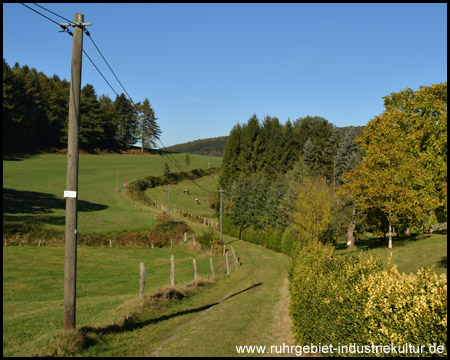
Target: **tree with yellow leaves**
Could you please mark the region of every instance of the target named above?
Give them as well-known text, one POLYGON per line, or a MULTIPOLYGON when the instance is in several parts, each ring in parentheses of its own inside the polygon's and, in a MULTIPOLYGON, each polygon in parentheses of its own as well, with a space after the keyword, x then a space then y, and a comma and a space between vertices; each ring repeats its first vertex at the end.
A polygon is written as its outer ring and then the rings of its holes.
POLYGON ((299 183, 295 184, 293 190, 295 195, 294 206, 294 210, 292 216, 292 228, 298 232, 304 237, 311 238, 314 240, 319 240, 321 236, 329 227, 333 218, 332 213, 334 202, 334 195, 332 187, 328 185, 325 178, 321 177, 306 177, 299 183))
POLYGON ((364 209, 378 208, 385 214, 389 224, 389 248, 392 248, 392 225, 401 218, 417 224, 434 217, 435 210, 439 207, 446 207, 447 188, 446 181, 446 145, 447 109, 446 100, 447 96, 446 83, 421 88, 417 92, 407 89, 399 93, 395 93, 385 98, 386 111, 369 122, 362 136, 356 140, 361 146, 364 153, 363 159, 353 172, 344 175, 344 184, 339 191, 353 199, 358 206, 364 209))

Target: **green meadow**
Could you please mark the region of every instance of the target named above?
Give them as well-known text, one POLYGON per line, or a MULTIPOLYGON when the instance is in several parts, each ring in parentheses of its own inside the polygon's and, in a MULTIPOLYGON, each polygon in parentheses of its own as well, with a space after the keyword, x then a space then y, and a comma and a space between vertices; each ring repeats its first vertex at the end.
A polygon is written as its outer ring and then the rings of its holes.
MULTIPOLYGON (((194 180, 187 180, 170 186, 170 209, 178 209, 199 216, 207 218, 214 218, 216 215, 215 210, 210 207, 211 200, 216 200, 216 196, 218 199, 217 186, 219 174, 214 174, 216 175, 207 176, 194 180), (188 190, 188 194, 183 193, 186 188, 188 190), (199 199, 197 204, 194 199, 199 199)), ((146 190, 145 194, 156 203, 167 206, 169 191, 168 186, 161 186, 146 190)))
MULTIPOLYGON (((149 175, 158 176, 163 174, 165 163, 169 165, 170 170, 179 171, 166 156, 154 154, 150 155, 98 155, 80 154, 79 165, 78 204, 78 232, 104 232, 143 229, 154 223, 154 218, 147 212, 136 206, 124 195, 123 184, 149 175)), ((63 231, 65 222, 65 200, 63 195, 66 185, 67 156, 62 154, 39 154, 41 155, 3 156, 3 221, 31 224, 38 224, 63 231)), ((196 155, 190 155, 190 166, 185 165, 185 154, 171 154, 172 158, 185 169, 220 167, 221 158, 196 155)))
MULTIPOLYGON (((197 260, 199 276, 205 278, 210 277, 209 254, 200 252, 191 245, 182 244, 173 248, 137 248, 79 247, 77 257, 78 261, 77 272, 77 327, 97 325, 110 322, 115 318, 118 306, 127 301, 139 298, 139 262, 146 263, 146 294, 150 294, 160 288, 170 284, 170 254, 175 256, 175 286, 184 284, 194 280, 193 257, 197 260)), ((64 248, 6 246, 3 253, 3 356, 14 356, 28 354, 38 350, 47 343, 49 339, 61 330, 63 317, 64 261, 64 248)), ((221 256, 214 255, 215 270, 219 277, 225 272, 225 265, 221 256)))
MULTIPOLYGON (((414 272, 423 267, 433 267, 436 274, 447 274, 447 235, 445 231, 445 234, 415 234, 409 238, 399 239, 393 239, 393 249, 387 248, 387 241, 382 241, 377 238, 372 238, 368 237, 357 241, 356 245, 357 249, 352 251, 371 251, 381 258, 386 265, 391 258, 391 263, 396 265, 400 272, 410 273, 414 272)), ((344 255, 352 252, 344 249, 346 248, 345 242, 338 242, 337 247, 339 253, 344 255)))

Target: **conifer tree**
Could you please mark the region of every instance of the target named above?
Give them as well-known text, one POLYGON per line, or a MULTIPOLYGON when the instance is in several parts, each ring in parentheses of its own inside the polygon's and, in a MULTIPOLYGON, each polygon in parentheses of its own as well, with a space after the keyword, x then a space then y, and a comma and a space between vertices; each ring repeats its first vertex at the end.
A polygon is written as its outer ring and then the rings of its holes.
POLYGON ((336 170, 336 158, 338 149, 341 141, 341 137, 340 133, 337 128, 333 127, 333 133, 329 138, 325 147, 323 154, 323 166, 324 168, 322 172, 327 179, 332 181, 334 188, 334 181, 336 170))
POLYGON ((360 146, 354 141, 357 136, 357 131, 353 128, 348 131, 343 140, 341 145, 337 151, 336 158, 335 175, 336 183, 340 186, 343 182, 342 175, 346 172, 351 172, 355 167, 359 161, 360 155, 360 146))
POLYGON ((232 183, 237 177, 241 169, 239 162, 239 159, 241 151, 241 140, 242 128, 239 123, 233 127, 230 133, 228 140, 225 147, 222 162, 222 168, 221 173, 219 179, 219 186, 220 188, 228 190, 232 183))
POLYGON ((318 174, 320 169, 319 168, 321 156, 318 149, 312 140, 308 138, 304 145, 302 153, 302 157, 304 162, 308 167, 311 173, 314 174, 318 174))
POLYGON ((99 145, 103 136, 102 118, 100 112, 100 107, 94 87, 90 84, 86 84, 81 91, 80 98, 80 128, 79 133, 80 147, 86 149, 92 149, 99 145))
POLYGON ((149 147, 156 147, 156 140, 158 140, 161 133, 160 128, 156 121, 157 119, 154 112, 148 99, 146 98, 142 103, 137 103, 137 108, 139 112, 138 119, 139 125, 139 129, 141 144, 141 153, 146 145, 149 147))
POLYGON ((240 143, 240 153, 238 159, 239 166, 245 174, 255 174, 257 171, 257 158, 261 137, 258 142, 258 137, 260 130, 259 121, 255 114, 253 115, 246 124, 242 126, 241 132, 240 143))
POLYGON ((137 129, 138 125, 136 117, 133 111, 133 107, 130 101, 126 98, 123 93, 116 97, 114 104, 115 113, 116 133, 116 137, 119 143, 122 148, 127 148, 137 142, 137 129))

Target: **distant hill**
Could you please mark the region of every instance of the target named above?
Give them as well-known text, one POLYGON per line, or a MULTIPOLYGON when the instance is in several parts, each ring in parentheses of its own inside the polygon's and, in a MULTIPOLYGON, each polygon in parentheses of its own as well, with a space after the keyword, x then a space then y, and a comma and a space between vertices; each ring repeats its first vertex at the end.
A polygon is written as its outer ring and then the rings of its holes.
POLYGON ((174 145, 167 148, 167 150, 174 152, 182 153, 182 152, 194 154, 213 156, 222 157, 226 143, 228 139, 228 136, 221 137, 211 138, 197 140, 181 144, 174 145))

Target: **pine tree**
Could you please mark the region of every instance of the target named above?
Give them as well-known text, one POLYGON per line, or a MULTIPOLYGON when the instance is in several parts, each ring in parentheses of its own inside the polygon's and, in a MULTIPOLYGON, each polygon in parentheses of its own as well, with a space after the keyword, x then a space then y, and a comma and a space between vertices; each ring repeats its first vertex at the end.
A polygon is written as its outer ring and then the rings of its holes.
POLYGON ((351 172, 356 166, 360 159, 360 146, 356 143, 354 141, 357 136, 356 130, 353 127, 345 136, 340 147, 339 148, 336 155, 335 178, 337 184, 340 185, 343 183, 342 175, 347 172, 351 172))
POLYGON ((156 121, 157 119, 154 112, 148 99, 146 98, 141 105, 139 102, 137 106, 140 114, 138 115, 139 127, 141 143, 141 153, 144 150, 145 144, 149 147, 155 147, 157 146, 156 142, 159 138, 161 131, 159 126, 156 121))
POLYGON ((242 129, 239 123, 233 127, 230 133, 228 140, 225 146, 222 162, 222 168, 219 180, 219 186, 223 189, 228 190, 232 183, 237 177, 241 169, 239 162, 239 158, 241 151, 241 141, 242 129))
POLYGON ((81 91, 80 100, 80 128, 79 135, 80 147, 86 149, 92 149, 100 146, 103 135, 102 118, 100 112, 100 107, 94 87, 90 84, 86 84, 81 91))
POLYGON ((137 133, 138 123, 131 102, 127 99, 123 93, 117 97, 114 103, 115 113, 116 133, 116 137, 119 143, 122 148, 127 148, 132 145, 136 143, 137 139, 137 133))
POLYGON ((337 128, 333 128, 333 134, 329 138, 325 147, 323 154, 323 168, 322 173, 327 179, 332 181, 334 188, 334 182, 336 170, 336 159, 338 148, 340 147, 341 137, 340 133, 337 128))
POLYGON ((306 165, 309 169, 312 174, 318 174, 320 169, 319 168, 321 157, 319 150, 312 140, 308 138, 304 145, 302 154, 303 160, 306 165))
POLYGON ((99 146, 105 149, 116 149, 120 147, 116 133, 116 124, 115 120, 116 112, 115 107, 113 101, 109 97, 105 95, 101 95, 99 99, 100 113, 102 118, 103 130, 103 137, 99 146))
POLYGON ((283 128, 282 140, 281 147, 281 159, 280 161, 283 166, 282 171, 284 174, 291 169, 298 158, 298 155, 295 150, 294 145, 294 132, 292 124, 290 120, 288 120, 283 128))

